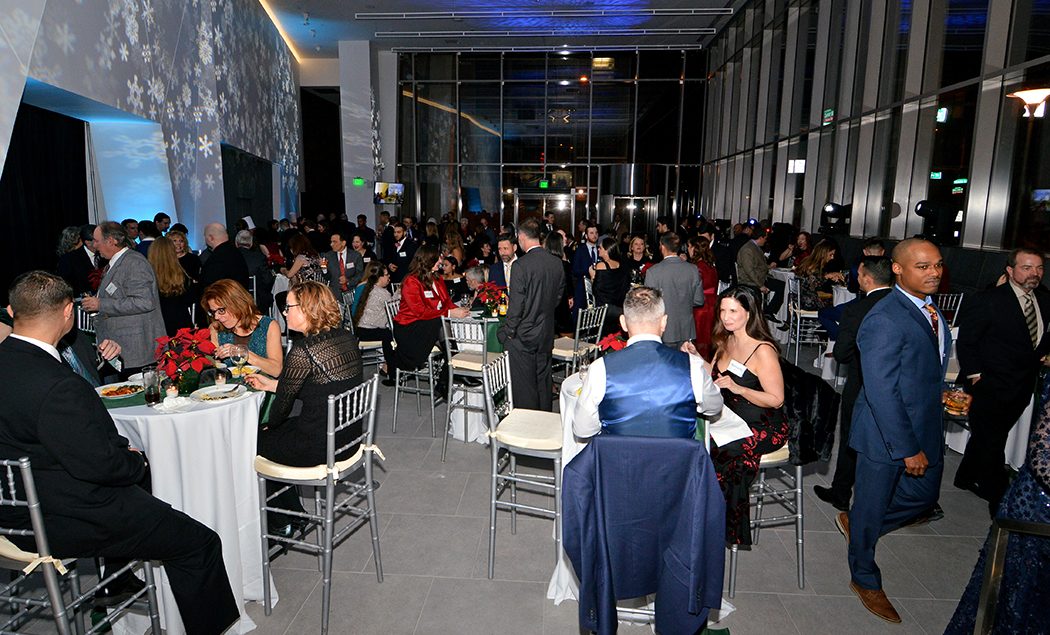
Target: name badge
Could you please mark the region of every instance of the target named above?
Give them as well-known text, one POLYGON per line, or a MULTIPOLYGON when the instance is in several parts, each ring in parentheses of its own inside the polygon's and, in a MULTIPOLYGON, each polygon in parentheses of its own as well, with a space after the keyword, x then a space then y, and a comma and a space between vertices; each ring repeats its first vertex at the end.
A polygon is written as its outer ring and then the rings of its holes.
POLYGON ((108 294, 111 295, 115 294, 115 293, 118 289, 118 287, 114 284, 116 283, 111 282, 105 289, 108 294))
POLYGON ((442 310, 443 308, 443 303, 439 301, 437 305, 437 310, 442 310))
POLYGON ((745 365, 735 360, 731 360, 727 370, 739 377, 742 377, 744 373, 747 369, 745 365))
POLYGON ((367 263, 371 262, 371 258, 363 258, 363 262, 366 263, 367 263))
POLYGON ((424 297, 428 299, 433 299, 435 294, 431 291, 424 291, 424 297))
POLYGON ((346 268, 351 269, 355 268, 355 263, 351 262, 349 263, 347 263, 346 268))
POLYGON ((461 280, 462 279, 457 277, 452 279, 452 282, 457 284, 460 283, 461 280))
POLYGON ((403 251, 402 251, 398 253, 399 257, 407 257, 407 252, 403 251))

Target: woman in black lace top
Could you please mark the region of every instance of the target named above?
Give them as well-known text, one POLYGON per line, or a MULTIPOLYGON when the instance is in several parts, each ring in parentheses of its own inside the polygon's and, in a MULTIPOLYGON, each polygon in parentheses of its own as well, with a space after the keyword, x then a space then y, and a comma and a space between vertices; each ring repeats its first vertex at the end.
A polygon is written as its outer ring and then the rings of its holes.
MULTIPOLYGON (((294 285, 288 294, 285 313, 290 328, 304 333, 305 337, 297 341, 286 357, 280 377, 276 379, 253 374, 246 379, 254 388, 276 393, 268 424, 259 431, 257 445, 258 454, 278 463, 300 467, 316 466, 326 463, 327 399, 329 395, 342 393, 362 383, 363 370, 358 341, 351 333, 340 328, 342 312, 328 286, 318 282, 309 281, 294 285), (299 416, 289 417, 292 407, 297 399, 303 403, 299 416)), ((336 439, 337 448, 362 434, 362 424, 358 423, 340 432, 336 439)), ((346 458, 356 451, 356 444, 337 456, 337 460, 346 458)))

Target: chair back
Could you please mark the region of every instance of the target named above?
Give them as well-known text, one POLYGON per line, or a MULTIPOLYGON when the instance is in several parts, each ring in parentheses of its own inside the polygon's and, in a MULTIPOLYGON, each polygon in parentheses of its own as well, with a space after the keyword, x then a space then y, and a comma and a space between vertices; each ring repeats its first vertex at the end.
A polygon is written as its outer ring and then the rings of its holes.
POLYGON ((403 283, 391 283, 390 286, 390 290, 392 295, 397 295, 400 291, 402 284, 403 283))
POLYGON ((247 292, 251 295, 257 306, 259 303, 259 299, 257 293, 258 285, 257 281, 257 277, 254 273, 248 277, 248 287, 247 292))
POLYGON ((86 333, 92 334, 96 334, 95 322, 97 314, 88 312, 83 309, 79 302, 75 303, 76 325, 77 329, 86 333))
POLYGON ((941 312, 949 321, 950 326, 955 327, 959 311, 964 295, 963 293, 940 293, 933 296, 934 303, 941 312))
POLYGON ((799 279, 795 276, 790 276, 787 280, 787 300, 792 308, 798 309, 800 305, 800 286, 799 279))
POLYGON ((392 333, 394 329, 394 319, 399 311, 401 299, 397 298, 386 302, 385 307, 388 320, 388 325, 392 333))
POLYGON ((595 298, 593 292, 593 283, 589 277, 584 277, 584 288, 587 308, 591 308, 595 306, 595 298))
POLYGON ((487 335, 486 329, 487 325, 485 321, 469 318, 456 318, 442 317, 443 332, 446 339, 446 357, 449 364, 456 353, 480 353, 483 357, 482 365, 488 364, 487 335))
POLYGON ((372 445, 374 440, 375 417, 379 379, 378 375, 374 375, 357 387, 337 395, 328 395, 327 438, 327 457, 328 479, 334 478, 335 457, 354 444, 372 445), (336 447, 336 435, 359 421, 364 421, 362 434, 342 446, 336 447))
POLYGON ((592 344, 596 346, 601 338, 603 326, 608 308, 608 304, 596 307, 591 307, 580 310, 577 314, 577 322, 575 335, 574 354, 579 354, 579 350, 582 344, 592 344))
POLYGON ((495 360, 485 365, 482 372, 485 406, 486 421, 490 431, 495 431, 500 421, 513 410, 513 401, 510 370, 510 363, 509 354, 505 352, 495 360))

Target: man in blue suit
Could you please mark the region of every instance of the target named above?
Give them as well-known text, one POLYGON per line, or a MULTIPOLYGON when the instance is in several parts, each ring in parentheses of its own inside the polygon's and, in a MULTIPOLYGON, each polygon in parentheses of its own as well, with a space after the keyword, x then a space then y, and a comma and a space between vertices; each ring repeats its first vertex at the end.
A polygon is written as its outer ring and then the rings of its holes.
POLYGON ((572 271, 575 284, 574 291, 573 313, 574 317, 579 309, 587 307, 585 288, 585 280, 588 276, 588 271, 590 267, 598 262, 598 228, 592 223, 588 222, 581 241, 578 246, 573 256, 572 271))
POLYGON ((864 382, 855 405, 849 442, 857 454, 856 481, 852 509, 839 514, 835 522, 847 540, 852 589, 868 610, 883 619, 897 624, 902 620, 882 590, 881 573, 875 561, 875 550, 879 537, 928 515, 937 502, 943 469, 942 390, 951 340, 949 325, 929 298, 939 288, 944 262, 936 245, 922 239, 908 239, 898 244, 892 255, 896 287, 873 307, 862 322, 857 337, 864 382))
POLYGON ((509 288, 510 276, 510 272, 517 259, 516 253, 517 247, 517 242, 514 236, 507 234, 501 234, 498 239, 497 243, 498 247, 499 260, 490 266, 488 281, 493 283, 501 287, 509 288))

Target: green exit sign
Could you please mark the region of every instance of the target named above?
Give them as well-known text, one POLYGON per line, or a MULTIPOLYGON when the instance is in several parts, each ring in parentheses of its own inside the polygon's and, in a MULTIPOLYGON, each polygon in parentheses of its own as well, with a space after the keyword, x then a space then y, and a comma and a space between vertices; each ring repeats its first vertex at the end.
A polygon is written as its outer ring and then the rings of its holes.
POLYGON ((352 182, 353 187, 363 187, 365 184, 365 179, 362 177, 353 177, 352 182))
POLYGON ((942 172, 936 171, 930 173, 930 179, 933 180, 938 180, 942 179, 942 172))
POLYGON ((542 189, 548 189, 549 187, 549 181, 547 180, 540 180, 539 183, 539 188, 542 189))
POLYGON ((831 124, 834 120, 835 116, 835 110, 831 108, 823 110, 822 125, 827 125, 831 124))

